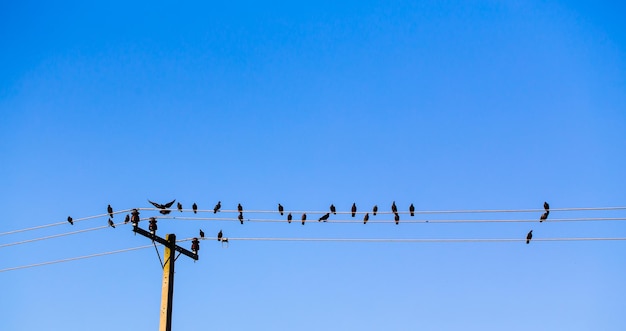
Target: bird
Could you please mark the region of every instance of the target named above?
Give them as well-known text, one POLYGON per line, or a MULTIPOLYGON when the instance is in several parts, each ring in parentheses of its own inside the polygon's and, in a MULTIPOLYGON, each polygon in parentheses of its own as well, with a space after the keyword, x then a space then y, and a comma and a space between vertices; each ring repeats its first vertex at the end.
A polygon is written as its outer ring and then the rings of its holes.
POLYGON ((394 200, 391 207, 393 213, 397 213, 397 208, 394 200))
POLYGON ((544 202, 544 205, 543 205, 546 212, 549 211, 550 207, 548 203, 546 202, 544 202))
POLYGON ((284 208, 283 207, 279 202, 278 206, 278 210, 281 216, 283 215, 284 208))
POLYGON ((130 222, 130 215, 128 214, 125 216, 124 223, 126 223, 130 222))
POLYGON ((72 226, 73 224, 73 220, 71 216, 68 216, 67 220, 72 226))
POLYGON ((159 204, 148 200, 152 205, 160 210, 159 212, 164 215, 166 215, 170 213, 171 211, 167 208, 170 208, 173 204, 175 201, 175 199, 165 204, 159 204))
POLYGON ((241 213, 242 213, 243 209, 242 205, 239 203, 237 209, 238 207, 238 212, 241 213))
POLYGON ((292 215, 290 212, 287 217, 288 224, 289 223, 291 223, 292 219, 292 215))
POLYGON ((540 218, 540 222, 544 222, 542 221, 547 220, 549 213, 549 211, 547 211, 543 213, 540 218))
POLYGON ((351 209, 351 216, 354 217, 355 217, 355 216, 357 209, 356 205, 354 202, 351 209))
POLYGON ((220 230, 217 235, 217 239, 218 241, 222 241, 222 239, 223 235, 222 230, 220 230))
POLYGON ((217 201, 219 202, 215 205, 214 209, 214 213, 217 213, 221 208, 221 201, 217 201))
POLYGON ((331 212, 336 215, 336 209, 333 203, 332 205, 331 203, 330 208, 330 212, 331 212))
POLYGON ((112 219, 109 218, 108 221, 108 225, 113 228, 115 228, 114 221, 113 223, 112 219))
POLYGON ((364 216, 364 219, 363 220, 365 225, 369 219, 369 213, 366 213, 364 216))
POLYGON ((179 201, 177 204, 177 208, 179 212, 183 212, 183 207, 181 203, 179 201))
POLYGON ((414 216, 414 214, 415 208, 413 204, 411 204, 409 208, 410 214, 410 216, 414 216))
POLYGON ((240 212, 238 216, 238 218, 241 224, 243 224, 244 216, 243 218, 243 213, 240 212))
POLYGON ((113 212, 113 210, 110 204, 109 204, 107 208, 108 213, 111 218, 113 218, 114 217, 113 212))
POLYGON ((395 213, 395 223, 396 225, 400 223, 399 222, 400 218, 398 213, 395 213))
POLYGON ((197 204, 194 202, 192 206, 192 209, 195 215, 197 212, 197 204))
POLYGON ((203 238, 205 237, 205 234, 201 228, 199 231, 199 234, 202 239, 203 238))
POLYGON ((526 240, 526 244, 530 244, 529 243, 532 238, 532 234, 533 230, 529 230, 531 231, 527 234, 526 240))
POLYGON ((324 214, 324 215, 320 217, 318 221, 322 221, 326 222, 328 219, 330 215, 330 213, 328 213, 324 214))
POLYGON ((373 208, 373 214, 375 217, 378 211, 378 207, 376 204, 373 208))
POLYGON ((304 225, 306 220, 306 213, 303 213, 302 218, 301 216, 302 224, 303 225, 304 225))

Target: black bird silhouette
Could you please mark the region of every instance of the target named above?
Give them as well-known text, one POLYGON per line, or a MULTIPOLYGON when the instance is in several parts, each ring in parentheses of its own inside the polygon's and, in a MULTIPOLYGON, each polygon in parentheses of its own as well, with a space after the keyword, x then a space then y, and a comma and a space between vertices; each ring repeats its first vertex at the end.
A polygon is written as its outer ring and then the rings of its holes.
POLYGON ((238 212, 241 213, 242 213, 243 209, 242 205, 239 203, 237 209, 238 207, 238 212))
POLYGON ((243 224, 243 222, 244 218, 242 213, 240 212, 238 216, 238 218, 241 224, 243 224))
POLYGON ((410 216, 414 216, 415 208, 413 204, 411 204, 409 208, 410 214, 410 216))
POLYGON ((291 223, 292 219, 292 215, 290 212, 287 217, 288 224, 289 223, 291 223))
POLYGON ((366 213, 363 220, 364 222, 365 225, 369 219, 369 213, 366 213))
POLYGON ((306 213, 303 213, 302 218, 301 216, 302 224, 303 225, 304 225, 306 220, 306 213))
POLYGON ((214 209, 214 213, 217 213, 221 208, 221 201, 217 201, 219 202, 215 205, 214 209))
POLYGON ((527 234, 526 240, 526 244, 530 244, 529 243, 532 238, 532 234, 533 230, 529 230, 531 231, 527 234))
POLYGON ((126 223, 130 222, 130 215, 128 214, 125 216, 124 223, 126 223))
POLYGON ((107 210, 109 214, 109 215, 112 219, 114 217, 113 212, 113 210, 110 204, 109 204, 107 208, 107 210))
POLYGON ((197 204, 194 202, 193 206, 192 204, 192 209, 195 215, 197 212, 197 204))
POLYGON ((397 213, 397 208, 394 200, 391 207, 393 213, 397 213))
POLYGON ((278 210, 281 216, 283 215, 284 208, 283 207, 279 202, 278 206, 278 210))
POLYGON ((547 220, 549 213, 549 211, 547 211, 543 213, 540 218, 540 222, 544 222, 542 221, 547 220))
POLYGON ((73 220, 71 216, 68 216, 67 220, 72 226, 73 224, 73 220))
POLYGON ((336 209, 333 203, 332 205, 331 203, 330 208, 330 212, 331 212, 336 215, 336 209))
POLYGON ((183 207, 181 203, 179 201, 177 204, 177 208, 179 212, 182 212, 183 211, 183 207))
POLYGON ((543 205, 546 212, 548 212, 550 208, 549 204, 546 202, 544 202, 544 205, 543 205))
POLYGON ((400 218, 398 213, 395 213, 395 223, 396 225, 400 223, 399 222, 400 218))
POLYGON ((159 212, 164 215, 166 215, 170 213, 171 211, 167 208, 169 208, 174 204, 175 200, 175 199, 165 204, 159 204, 148 200, 151 204, 160 210, 159 212))
POLYGON ((325 222, 329 219, 330 213, 327 213, 325 214, 319 218, 318 223, 319 221, 323 221, 325 222))
POLYGON ((108 221, 108 225, 113 228, 115 228, 114 222, 109 218, 108 221))
POLYGON ((201 228, 199 231, 199 234, 202 239, 203 238, 205 237, 205 234, 201 228))
POLYGON ((356 205, 354 202, 351 209, 351 216, 354 217, 355 217, 355 216, 357 209, 356 205))
POLYGON ((222 239, 223 235, 222 230, 220 230, 217 235, 217 239, 218 241, 222 241, 222 239))
POLYGON ((373 214, 375 217, 378 211, 378 207, 376 204, 373 208, 373 214))

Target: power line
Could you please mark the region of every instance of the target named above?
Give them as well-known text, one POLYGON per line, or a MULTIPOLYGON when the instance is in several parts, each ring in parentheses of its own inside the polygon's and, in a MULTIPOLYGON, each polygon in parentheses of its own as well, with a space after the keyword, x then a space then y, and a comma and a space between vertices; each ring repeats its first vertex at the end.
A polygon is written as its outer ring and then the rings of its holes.
MULTIPOLYGON (((469 219, 449 220, 440 220, 432 219, 428 220, 422 219, 405 219, 398 221, 401 223, 532 223, 539 222, 539 219, 514 219, 510 220, 504 219, 479 219, 473 220, 469 219)), ((188 221, 235 221, 240 222, 238 218, 232 217, 190 217, 184 216, 180 217, 176 216, 158 216, 157 219, 183 220, 188 221)), ((626 218, 593 218, 571 218, 549 219, 544 222, 574 222, 597 221, 626 221, 626 218)), ((265 219, 245 218, 244 222, 265 222, 286 223, 287 219, 265 219)), ((335 220, 331 218, 322 223, 351 223, 362 224, 363 220, 359 218, 351 220, 335 220)), ((366 223, 395 223, 395 220, 390 219, 386 220, 374 220, 370 218, 366 223)), ((316 218, 307 219, 307 223, 318 223, 316 218)), ((301 221, 295 218, 291 221, 296 223, 301 221)))

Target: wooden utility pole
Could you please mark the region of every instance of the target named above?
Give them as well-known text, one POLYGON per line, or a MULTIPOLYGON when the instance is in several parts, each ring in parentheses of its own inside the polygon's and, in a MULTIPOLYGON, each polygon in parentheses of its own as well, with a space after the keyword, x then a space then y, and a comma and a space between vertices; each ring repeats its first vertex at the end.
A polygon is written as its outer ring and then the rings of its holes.
POLYGON ((133 226, 133 231, 153 240, 153 242, 157 242, 165 246, 163 270, 162 295, 160 317, 159 331, 171 331, 173 303, 174 283, 175 260, 178 258, 174 255, 176 251, 193 259, 198 261, 198 254, 176 245, 176 234, 166 234, 166 240, 136 226, 133 226))

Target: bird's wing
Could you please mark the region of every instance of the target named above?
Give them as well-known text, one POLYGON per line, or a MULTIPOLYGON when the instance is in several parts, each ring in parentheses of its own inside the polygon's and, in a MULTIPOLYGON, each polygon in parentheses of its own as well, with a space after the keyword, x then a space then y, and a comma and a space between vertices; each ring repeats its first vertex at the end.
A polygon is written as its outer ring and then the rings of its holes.
POLYGON ((164 208, 169 208, 173 205, 176 200, 175 199, 170 202, 162 206, 164 208))
POLYGON ((150 203, 157 208, 161 209, 166 208, 163 205, 153 202, 149 200, 148 199, 149 203, 150 203))

